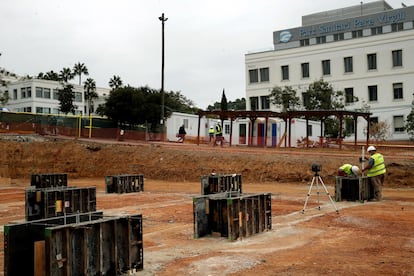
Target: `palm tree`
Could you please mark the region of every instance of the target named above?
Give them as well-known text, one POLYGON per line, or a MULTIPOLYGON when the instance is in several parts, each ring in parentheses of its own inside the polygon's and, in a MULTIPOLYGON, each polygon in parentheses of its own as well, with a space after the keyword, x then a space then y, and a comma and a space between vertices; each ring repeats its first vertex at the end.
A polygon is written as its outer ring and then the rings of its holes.
POLYGON ((70 80, 74 78, 74 74, 73 74, 71 69, 69 68, 64 68, 59 72, 59 76, 60 80, 61 80, 66 83, 70 80))
POLYGON ((91 107, 94 99, 98 98, 98 94, 96 92, 96 81, 91 78, 87 78, 87 79, 84 83, 85 99, 87 102, 87 107, 88 109, 86 114, 90 115, 91 111, 91 107))
POLYGON ((90 75, 89 74, 88 70, 84 63, 82 63, 78 62, 78 63, 74 65, 73 70, 73 74, 79 76, 79 85, 81 85, 81 76, 82 74, 86 76, 90 75))
POLYGON ((112 88, 114 90, 122 86, 123 83, 122 82, 121 78, 118 76, 115 75, 110 79, 109 84, 110 88, 112 88))

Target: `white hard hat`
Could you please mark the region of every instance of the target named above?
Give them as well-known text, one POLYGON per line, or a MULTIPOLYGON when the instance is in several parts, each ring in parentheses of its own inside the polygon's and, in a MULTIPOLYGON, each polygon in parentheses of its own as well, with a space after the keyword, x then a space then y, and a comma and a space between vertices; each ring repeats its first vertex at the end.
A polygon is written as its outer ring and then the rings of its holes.
POLYGON ((358 175, 359 171, 359 170, 358 166, 352 166, 351 170, 354 175, 358 175))
POLYGON ((367 152, 374 151, 376 151, 376 148, 374 146, 370 146, 367 148, 367 152))

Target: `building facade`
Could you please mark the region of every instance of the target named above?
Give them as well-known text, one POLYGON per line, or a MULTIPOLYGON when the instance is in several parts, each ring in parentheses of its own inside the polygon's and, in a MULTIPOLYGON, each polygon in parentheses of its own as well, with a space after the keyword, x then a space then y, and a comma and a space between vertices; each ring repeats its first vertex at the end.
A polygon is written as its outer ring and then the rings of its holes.
MULTIPOLYGON (((344 91, 345 110, 363 109, 372 113, 371 122, 385 122, 389 127, 389 140, 408 140, 409 136, 404 129, 405 121, 412 108, 414 85, 414 6, 394 9, 383 0, 370 3, 318 13, 302 17, 302 26, 290 29, 278 30, 273 33, 274 49, 270 51, 250 53, 245 55, 246 78, 246 104, 248 110, 269 110, 280 111, 271 102, 269 96, 272 88, 290 86, 296 90, 299 97, 305 92, 310 84, 322 79, 332 85, 335 91, 344 91)), ((363 137, 367 122, 363 119, 358 119, 358 130, 353 129, 353 124, 343 126, 351 136, 346 139, 354 139, 353 133, 357 132, 359 137, 363 137)))
MULTIPOLYGON (((7 92, 9 95, 9 99, 7 103, 7 107, 10 111, 17 112, 23 112, 49 114, 62 114, 59 110, 58 90, 63 88, 61 82, 39 79, 30 79, 20 78, 20 79, 9 82, 7 86, 7 92)), ((89 114, 88 109, 88 104, 86 100, 83 86, 72 84, 75 97, 73 103, 76 107, 76 111, 75 114, 89 114)), ((100 104, 104 103, 106 98, 109 94, 110 90, 105 88, 98 88, 97 86, 96 91, 98 95, 98 99, 94 99, 91 105, 91 114, 95 114, 96 109, 100 104)))

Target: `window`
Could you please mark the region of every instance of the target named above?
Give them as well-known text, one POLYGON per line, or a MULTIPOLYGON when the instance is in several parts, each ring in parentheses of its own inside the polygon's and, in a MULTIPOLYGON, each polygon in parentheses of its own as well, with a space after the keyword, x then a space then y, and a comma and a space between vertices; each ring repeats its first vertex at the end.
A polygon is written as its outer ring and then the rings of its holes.
POLYGON ((285 65, 286 66, 281 66, 282 74, 282 80, 289 80, 289 66, 285 65))
POLYGON ((301 66, 302 74, 302 78, 309 78, 309 63, 302 63, 301 66))
POLYGON ((307 135, 309 136, 313 136, 313 134, 312 129, 313 131, 312 125, 308 125, 307 128, 307 135))
POLYGON ((345 103, 353 103, 354 101, 354 93, 353 88, 346 88, 344 89, 345 93, 345 103))
POLYGON ((379 122, 378 117, 370 117, 370 125, 377 124, 379 122))
POLYGON ((358 38, 363 36, 363 34, 362 30, 355 30, 357 31, 352 31, 352 38, 358 38))
POLYGON ((59 93, 58 89, 53 89, 53 99, 55 100, 59 100, 59 93))
POLYGON ((354 120, 349 120, 351 119, 345 121, 345 129, 348 134, 353 134, 355 133, 355 129, 354 120))
POLYGON ((333 37, 335 42, 336 41, 344 40, 344 33, 337 33, 336 35, 335 33, 333 37))
POLYGON ((371 35, 383 34, 381 33, 383 33, 382 26, 378 26, 380 27, 375 27, 371 28, 371 35))
POLYGON ((368 54, 367 57, 368 66, 368 70, 373 70, 377 69, 377 63, 376 54, 368 54))
POLYGON ((260 68, 260 80, 261 82, 265 82, 269 81, 269 68, 260 68))
POLYGON ((16 100, 18 99, 18 94, 17 89, 13 89, 13 99, 16 100))
POLYGON ((31 98, 32 97, 31 92, 31 87, 27 87, 26 90, 26 96, 27 98, 31 98))
POLYGON ((393 120, 394 132, 404 132, 404 120, 403 116, 393 116, 393 120))
POLYGON ((303 39, 301 40, 300 41, 300 45, 301 47, 305 46, 309 46, 310 44, 310 43, 309 39, 303 39))
POLYGON ((403 23, 395 23, 391 24, 392 33, 393 32, 402 31, 403 29, 403 23))
POLYGON ((266 110, 270 109, 270 101, 269 96, 261 96, 260 99, 261 104, 261 108, 262 110, 266 110))
POLYGON ((47 98, 50 99, 51 97, 50 88, 43 88, 43 98, 47 98))
POLYGON ((251 69, 253 70, 249 70, 249 77, 250 83, 258 83, 258 70, 256 69, 251 69))
POLYGON ((353 58, 351 57, 345 57, 344 60, 344 67, 345 73, 348 73, 353 72, 353 58))
POLYGON ((230 124, 224 124, 224 134, 230 134, 230 124))
POLYGON ((27 98, 26 97, 26 88, 21 88, 21 99, 27 98))
POLYGON ((40 113, 49 114, 51 113, 51 108, 45 107, 36 107, 36 113, 40 113))
POLYGON ((375 85, 371 86, 368 86, 368 97, 370 102, 375 101, 379 100, 378 99, 377 90, 377 86, 375 85))
POLYGON ((74 100, 74 102, 82 102, 82 93, 80 92, 74 92, 74 97, 75 95, 74 100))
POLYGON ((250 97, 250 106, 252 111, 255 111, 259 109, 258 97, 250 97))
POLYGON ((330 69, 330 60, 323 60, 322 63, 322 69, 323 75, 330 75, 331 71, 330 73, 331 70, 330 69))
POLYGON ((402 50, 395 50, 393 51, 392 52, 392 57, 393 67, 397 67, 402 66, 402 50))
POLYGON ((326 43, 326 36, 319 36, 321 37, 316 37, 316 44, 321 44, 326 43))
POLYGON ((32 111, 31 107, 24 107, 23 110, 23 112, 26 112, 31 113, 32 111))
POLYGON ((403 99, 403 88, 402 83, 394 83, 393 86, 393 94, 394 100, 397 99, 403 99))
POLYGON ((310 98, 309 93, 305 93, 307 92, 303 93, 302 94, 302 98, 303 106, 305 107, 309 106, 310 102, 310 98))
MULTIPOLYGON (((43 96, 43 88, 39 87, 36 87, 36 97, 38 98, 42 98, 43 96)), ((41 112, 37 112, 36 110, 36 113, 43 113, 41 112)))

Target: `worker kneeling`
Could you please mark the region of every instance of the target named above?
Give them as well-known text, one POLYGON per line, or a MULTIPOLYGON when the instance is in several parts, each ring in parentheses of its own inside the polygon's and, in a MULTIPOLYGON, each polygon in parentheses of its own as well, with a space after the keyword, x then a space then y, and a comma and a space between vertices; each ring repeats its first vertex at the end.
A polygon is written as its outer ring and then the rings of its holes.
POLYGON ((356 166, 349 164, 345 164, 338 168, 338 176, 353 177, 357 177, 359 174, 359 170, 358 166, 356 166))

